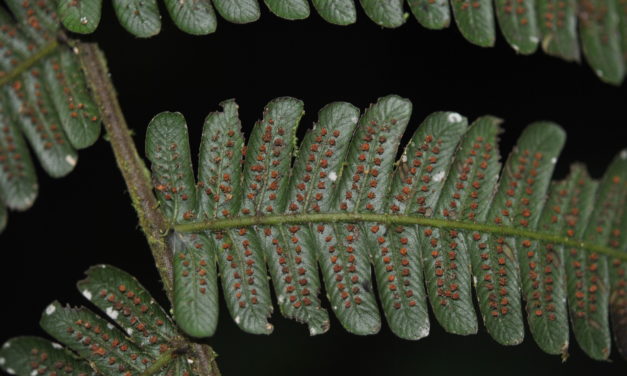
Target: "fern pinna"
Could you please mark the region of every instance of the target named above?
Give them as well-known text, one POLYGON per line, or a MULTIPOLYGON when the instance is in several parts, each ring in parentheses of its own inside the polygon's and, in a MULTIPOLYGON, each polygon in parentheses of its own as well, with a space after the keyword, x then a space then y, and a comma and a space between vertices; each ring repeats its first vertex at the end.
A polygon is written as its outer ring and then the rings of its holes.
POLYGON ((31 207, 38 193, 37 179, 27 142, 43 168, 52 177, 65 176, 73 170, 78 160, 78 150, 92 145, 100 136, 100 115, 88 89, 76 52, 64 41, 60 40, 60 24, 56 16, 54 4, 46 1, 6 0, 6 4, 11 11, 13 17, 0 6, 0 232, 7 222, 7 208, 15 210, 25 210, 31 207))
POLYGON ((322 282, 333 311, 347 331, 363 335, 377 333, 381 326, 377 294, 391 330, 403 339, 419 339, 429 334, 428 302, 438 322, 449 332, 462 335, 477 333, 478 327, 471 288, 474 284, 481 316, 490 335, 502 345, 520 344, 524 335, 523 315, 537 344, 549 354, 567 354, 569 319, 580 347, 594 359, 608 359, 611 343, 608 311, 611 315, 616 343, 624 357, 627 346, 625 285, 626 247, 627 150, 620 152, 599 183, 591 179, 582 165, 574 165, 564 181, 550 182, 551 175, 565 140, 564 130, 550 122, 535 122, 524 131, 502 169, 498 147, 499 119, 483 116, 469 126, 465 117, 453 112, 434 112, 419 126, 397 161, 397 150, 413 109, 408 100, 392 95, 380 99, 363 113, 344 101, 330 104, 320 111, 318 121, 297 146, 296 129, 303 112, 303 102, 289 97, 272 100, 264 110, 263 119, 256 123, 245 147, 235 101, 222 102, 223 111, 210 114, 205 121, 200 149, 197 180, 193 174, 185 120, 181 114, 167 112, 157 115, 147 128, 146 153, 152 164, 153 182, 163 213, 171 220, 173 232, 168 236, 174 252, 174 315, 182 330, 195 337, 212 336, 217 320, 217 265, 228 309, 240 329, 252 333, 270 333, 273 328, 267 320, 272 311, 269 272, 281 314, 307 324, 312 336, 329 330, 328 313, 319 297, 322 282))
POLYGON ((138 281, 124 271, 108 265, 97 265, 86 271, 87 277, 76 285, 84 297, 105 313, 112 321, 106 320, 85 307, 74 308, 54 302, 47 306, 42 315, 40 323, 44 330, 67 347, 38 337, 17 337, 5 342, 0 350, 0 367, 9 374, 22 376, 41 375, 74 375, 78 376, 99 375, 109 376, 120 375, 129 376, 134 375, 187 376, 199 374, 198 351, 209 351, 202 345, 195 351, 184 339, 174 323, 138 281))
MULTIPOLYGON (((406 0, 407 6, 418 22, 427 29, 443 29, 450 26, 454 17, 456 26, 465 39, 478 46, 489 47, 495 44, 497 23, 506 41, 518 54, 532 54, 540 47, 548 54, 569 61, 579 61, 582 53, 599 78, 613 84, 620 84, 624 79, 627 56, 627 3, 622 0, 485 0, 406 0)), ((215 32, 218 24, 216 12, 227 21, 240 24, 257 21, 261 15, 259 0, 164 0, 165 6, 174 23, 182 30, 190 34, 201 35, 215 32)), ((161 17, 157 0, 112 0, 113 7, 120 22, 125 29, 139 37, 149 37, 158 34, 161 28, 161 17)), ((102 0, 56 0, 59 5, 58 10, 63 23, 69 30, 80 33, 91 33, 97 28, 101 17, 102 0)), ((381 27, 394 28, 402 26, 409 17, 404 0, 360 0, 359 3, 367 17, 381 27)), ((357 22, 358 9, 354 0, 312 0, 313 7, 324 21, 339 25, 348 25, 357 22)), ((276 16, 289 20, 300 20, 308 18, 311 12, 309 2, 305 0, 264 0, 265 5, 276 16)))

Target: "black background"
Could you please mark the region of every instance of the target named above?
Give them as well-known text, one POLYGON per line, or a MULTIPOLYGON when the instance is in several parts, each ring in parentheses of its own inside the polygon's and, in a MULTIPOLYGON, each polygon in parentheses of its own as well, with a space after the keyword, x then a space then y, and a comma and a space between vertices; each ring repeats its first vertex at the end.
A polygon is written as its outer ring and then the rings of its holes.
MULTIPOLYGON (((586 65, 569 63, 538 53, 529 57, 517 56, 499 36, 496 48, 483 49, 467 43, 454 27, 444 31, 428 31, 411 19, 398 30, 381 30, 360 11, 358 24, 344 28, 324 23, 314 12, 308 20, 296 22, 283 21, 263 10, 261 21, 248 25, 234 25, 221 20, 216 34, 203 37, 190 36, 176 29, 165 15, 161 34, 149 40, 136 39, 120 27, 108 3, 98 33, 83 39, 97 41, 105 51, 119 98, 140 151, 149 119, 162 110, 181 111, 188 120, 193 150, 197 150, 202 122, 208 112, 217 110, 220 100, 236 97, 244 126, 250 127, 260 116, 264 104, 274 97, 288 95, 303 99, 307 110, 300 129, 309 128, 323 104, 343 99, 363 108, 383 95, 395 93, 413 100, 414 108, 408 136, 426 115, 437 110, 456 110, 471 119, 489 113, 505 119, 500 152, 505 156, 524 126, 535 120, 553 120, 567 129, 568 141, 556 169, 556 178, 563 178, 572 162, 585 161, 594 177, 600 177, 614 155, 627 145, 624 129, 626 123, 627 85, 617 88, 601 83, 586 65)), ((5 233, 0 237, 1 262, 0 267, 1 300, 0 343, 17 334, 45 335, 37 326, 40 313, 52 299, 83 305, 84 300, 73 286, 90 264, 111 263, 134 274, 166 305, 153 263, 107 141, 100 139, 94 147, 81 152, 75 173, 56 181, 39 171, 41 193, 33 208, 26 213, 12 213, 5 233)), ((569 374, 588 370, 600 375, 626 374, 627 364, 614 352, 609 363, 591 361, 573 342, 568 361, 563 365, 559 357, 546 355, 534 343, 529 333, 523 345, 508 348, 494 343, 481 326, 479 335, 464 337, 446 334, 433 319, 430 337, 413 343, 394 337, 385 326, 378 335, 367 337, 348 335, 334 317, 328 334, 309 338, 306 327, 284 319, 277 313, 271 318, 276 330, 270 337, 244 334, 234 325, 223 304, 217 334, 208 341, 220 355, 219 363, 224 375, 309 375, 345 373, 374 374, 421 374, 546 375, 569 374)))

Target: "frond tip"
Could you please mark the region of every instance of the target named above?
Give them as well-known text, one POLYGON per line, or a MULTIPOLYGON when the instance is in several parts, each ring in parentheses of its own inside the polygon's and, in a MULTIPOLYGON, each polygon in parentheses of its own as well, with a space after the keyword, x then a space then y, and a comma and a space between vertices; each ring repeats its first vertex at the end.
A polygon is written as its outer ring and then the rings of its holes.
POLYGON ((223 102, 224 111, 208 115, 203 131, 198 178, 194 179, 185 120, 179 113, 158 114, 148 127, 146 153, 153 165, 153 181, 164 212, 175 231, 175 303, 174 316, 182 328, 194 336, 210 336, 215 329, 216 262, 229 311, 238 325, 248 333, 271 333, 272 325, 266 320, 272 311, 267 274, 271 277, 281 314, 307 324, 312 335, 329 330, 328 314, 318 296, 323 282, 333 311, 347 331, 362 335, 378 333, 381 320, 375 294, 379 295, 384 315, 392 331, 402 338, 418 339, 429 335, 428 302, 438 322, 450 333, 465 335, 478 332, 472 285, 476 293, 480 314, 490 335, 500 344, 513 345, 523 342, 525 315, 535 341, 549 354, 565 354, 568 344, 568 316, 580 347, 594 359, 606 359, 610 353, 609 309, 617 342, 624 356, 625 290, 627 259, 627 150, 620 153, 599 183, 591 180, 583 166, 575 165, 566 180, 551 183, 551 177, 566 136, 558 124, 535 122, 524 131, 502 169, 498 141, 500 119, 484 115, 469 125, 465 117, 453 112, 432 113, 417 129, 398 159, 397 151, 412 110, 411 102, 394 94, 380 99, 362 113, 346 102, 331 103, 320 111, 318 121, 297 147, 296 129, 303 113, 303 102, 289 97, 275 99, 266 106, 262 119, 256 123, 245 148, 235 101, 223 102))

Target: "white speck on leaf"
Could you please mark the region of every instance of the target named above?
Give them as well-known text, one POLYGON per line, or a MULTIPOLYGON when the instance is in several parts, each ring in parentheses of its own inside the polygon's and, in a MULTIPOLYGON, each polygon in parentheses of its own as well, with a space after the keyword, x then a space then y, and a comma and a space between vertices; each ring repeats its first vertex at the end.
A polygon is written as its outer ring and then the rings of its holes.
POLYGON ((108 323, 107 324, 107 328, 109 329, 113 329, 114 327, 112 324, 108 323))
POLYGON ((55 312, 56 308, 53 304, 50 304, 45 310, 46 315, 51 315, 55 312))
POLYGON ((82 291, 82 295, 88 300, 91 300, 92 298, 92 293, 86 289, 82 291))
POLYGON ((532 36, 528 39, 533 43, 537 43, 539 40, 539 38, 535 36, 532 36))
POLYGON ((84 25, 85 25, 89 22, 88 21, 87 17, 84 17, 84 16, 80 18, 80 23, 84 25))
POLYGON ((7 367, 6 372, 12 375, 15 375, 16 374, 15 370, 12 369, 12 368, 8 368, 7 367))
POLYGON ((3 346, 2 348, 5 349, 9 348, 10 346, 11 348, 11 344, 10 342, 6 342, 3 346))
POLYGON ((235 324, 239 324, 241 321, 241 320, 240 316, 236 316, 234 319, 234 321, 237 323, 235 324))
POLYGON ((30 376, 37 376, 38 372, 37 368, 36 370, 35 368, 32 372, 31 370, 30 376))
POLYGON ((317 333, 317 332, 316 328, 312 327, 310 327, 309 331, 311 336, 315 336, 317 333))
POLYGON ((131 336, 133 334, 133 330, 131 328, 127 328, 126 331, 129 336, 131 336))
POLYGON ((71 155, 67 155, 65 158, 65 161, 72 166, 75 166, 77 162, 77 160, 73 157, 71 155))
POLYGON ((64 348, 58 343, 54 342, 53 341, 52 346, 55 349, 60 349, 64 348))
POLYGON ((448 122, 453 123, 457 123, 462 121, 462 116, 458 113, 450 113, 447 118, 448 122))
POLYGON ((433 180, 434 182, 438 182, 442 180, 444 178, 445 172, 443 171, 441 171, 439 172, 433 176, 433 180))
POLYGON ((119 313, 117 310, 113 309, 113 307, 107 307, 105 311, 108 316, 115 320, 118 317, 119 313))
POLYGON ((554 164, 557 162, 557 158, 556 157, 552 157, 554 158, 551 158, 551 163, 554 164))
POLYGON ((352 117, 351 118, 351 122, 356 123, 357 123, 358 119, 358 118, 354 116, 352 117))
POLYGON ((408 159, 406 155, 404 153, 401 157, 401 161, 402 163, 406 163, 408 159))
POLYGON ((285 297, 283 295, 279 295, 277 298, 279 304, 281 304, 285 301, 285 297))
POLYGON ((622 150, 620 154, 620 158, 623 159, 627 159, 627 149, 623 150, 622 150))
POLYGON ((336 171, 335 173, 334 171, 329 174, 329 178, 331 181, 335 181, 337 180, 337 176, 336 171))
POLYGON ((194 362, 194 360, 190 358, 188 358, 187 361, 189 364, 193 364, 194 362))

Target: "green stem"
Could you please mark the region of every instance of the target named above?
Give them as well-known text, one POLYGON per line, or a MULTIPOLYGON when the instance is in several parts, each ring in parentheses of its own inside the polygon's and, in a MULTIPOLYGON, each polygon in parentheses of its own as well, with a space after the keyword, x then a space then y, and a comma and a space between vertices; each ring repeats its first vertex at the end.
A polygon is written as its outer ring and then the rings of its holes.
POLYGON ((309 213, 305 214, 294 214, 240 217, 174 225, 174 230, 181 232, 197 232, 207 230, 219 230, 260 225, 299 224, 316 223, 357 222, 376 222, 390 225, 394 224, 401 225, 416 225, 448 229, 466 230, 505 236, 511 236, 563 245, 568 247, 579 248, 592 252, 596 252, 627 261, 627 253, 608 247, 570 238, 565 236, 520 228, 479 223, 414 216, 370 213, 309 213))
POLYGON ((12 70, 6 75, 0 78, 0 87, 10 82, 19 76, 24 72, 28 70, 34 65, 47 56, 52 53, 57 49, 58 45, 57 40, 52 40, 46 44, 34 54, 30 56, 26 59, 20 63, 12 70))

